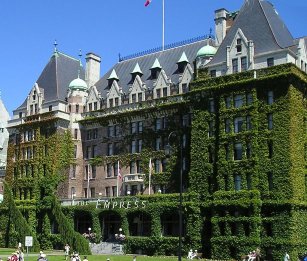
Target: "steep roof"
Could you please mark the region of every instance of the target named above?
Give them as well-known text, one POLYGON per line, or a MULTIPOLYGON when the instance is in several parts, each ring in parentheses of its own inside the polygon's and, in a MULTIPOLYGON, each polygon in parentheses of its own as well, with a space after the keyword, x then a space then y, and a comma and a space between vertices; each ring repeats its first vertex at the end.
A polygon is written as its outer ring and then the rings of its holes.
POLYGON ((195 60, 198 50, 205 45, 206 45, 207 41, 213 42, 213 39, 205 39, 184 45, 174 48, 158 52, 153 53, 139 57, 126 60, 119 62, 104 75, 95 85, 103 97, 105 97, 108 90, 108 79, 113 69, 116 71, 119 80, 118 84, 121 86, 124 93, 128 94, 129 88, 129 84, 131 84, 131 74, 138 63, 140 69, 143 74, 141 78, 144 83, 146 84, 147 88, 152 89, 153 87, 153 81, 151 78, 151 69, 154 64, 156 64, 156 59, 158 59, 159 64, 166 74, 171 79, 172 83, 178 84, 179 80, 178 65, 177 63, 181 57, 184 52, 188 60, 193 68, 193 61, 195 60))
MULTIPOLYGON (((60 100, 64 101, 67 95, 68 88, 71 81, 78 77, 78 72, 80 72, 80 78, 84 80, 84 70, 79 60, 57 51, 51 56, 51 57, 41 74, 36 82, 40 88, 44 90, 44 102, 56 100, 60 100)), ((26 106, 26 99, 24 102, 18 109, 20 109, 26 106)))
POLYGON ((291 34, 271 3, 265 0, 245 0, 244 4, 240 10, 232 26, 220 46, 210 65, 222 62, 226 60, 226 48, 231 45, 237 31, 240 28, 248 40, 253 40, 256 54, 283 49, 294 45, 294 40, 291 34))

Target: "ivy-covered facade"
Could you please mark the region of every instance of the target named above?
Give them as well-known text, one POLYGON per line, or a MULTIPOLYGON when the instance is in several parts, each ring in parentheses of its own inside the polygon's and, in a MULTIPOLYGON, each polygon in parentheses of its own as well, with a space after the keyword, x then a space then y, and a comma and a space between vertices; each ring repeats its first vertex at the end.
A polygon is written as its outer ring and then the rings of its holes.
POLYGON ((278 260, 288 252, 293 259, 306 248, 306 156, 306 43, 304 38, 294 40, 268 1, 250 0, 245 3, 239 12, 230 13, 225 9, 216 10, 216 40, 213 36, 160 52, 121 60, 102 77, 98 76, 100 58, 92 53, 87 54, 85 70, 80 61, 56 50, 23 104, 13 112, 14 116, 9 123, 10 135, 5 195, 0 214, 0 243, 4 246, 16 246, 27 235, 34 236, 34 249, 62 248, 67 243, 76 251, 86 254, 90 253, 88 242, 115 241, 119 233, 125 234, 124 247, 125 253, 141 253, 151 255, 177 255, 179 230, 179 191, 183 190, 183 255, 190 249, 196 249, 208 258, 222 259, 237 258, 257 248, 267 260, 278 260), (258 21, 259 28, 247 23, 250 16, 258 21), (165 149, 170 143, 173 152, 168 156, 165 149), (184 181, 180 189, 180 170, 184 181))

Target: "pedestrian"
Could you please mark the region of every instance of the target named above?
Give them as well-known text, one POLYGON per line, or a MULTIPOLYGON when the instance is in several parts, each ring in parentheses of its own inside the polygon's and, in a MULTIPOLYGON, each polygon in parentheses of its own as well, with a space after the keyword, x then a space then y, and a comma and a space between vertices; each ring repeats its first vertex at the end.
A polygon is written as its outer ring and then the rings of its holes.
POLYGON ((290 257, 288 253, 286 252, 284 257, 284 261, 289 261, 290 259, 290 257))
POLYGON ((67 261, 68 257, 69 257, 70 247, 67 243, 66 243, 64 247, 65 256, 65 260, 67 261))
POLYGON ((133 261, 136 261, 136 256, 134 256, 133 259, 133 261))

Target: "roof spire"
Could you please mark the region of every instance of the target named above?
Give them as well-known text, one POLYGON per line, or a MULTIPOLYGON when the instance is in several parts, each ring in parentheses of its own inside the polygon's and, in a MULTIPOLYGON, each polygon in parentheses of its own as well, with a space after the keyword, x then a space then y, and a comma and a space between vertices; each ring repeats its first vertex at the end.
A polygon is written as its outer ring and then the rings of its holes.
POLYGON ((58 45, 56 40, 55 38, 54 45, 54 51, 56 54, 57 50, 57 45, 58 45))

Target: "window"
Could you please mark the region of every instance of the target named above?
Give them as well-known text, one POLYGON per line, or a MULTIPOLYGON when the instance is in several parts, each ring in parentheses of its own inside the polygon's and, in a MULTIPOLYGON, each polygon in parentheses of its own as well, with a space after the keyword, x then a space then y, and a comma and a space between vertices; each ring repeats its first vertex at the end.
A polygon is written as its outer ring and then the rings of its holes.
POLYGON ((131 134, 133 134, 137 133, 137 122, 132 122, 131 125, 131 134))
POLYGON ((112 195, 113 197, 117 196, 117 186, 112 186, 112 195))
POLYGON ((163 90, 163 97, 167 97, 167 87, 164 87, 163 90))
POLYGON ((97 152, 97 145, 93 145, 92 148, 92 156, 91 154, 92 158, 96 157, 98 153, 97 152))
POLYGON ((165 172, 166 170, 167 164, 167 160, 166 159, 162 159, 162 172, 165 172))
POLYGON ((19 118, 22 118, 22 112, 19 112, 19 118))
POLYGON ((246 57, 242 57, 241 60, 241 70, 242 72, 247 70, 247 66, 248 68, 247 63, 247 58, 246 57))
POLYGON ((216 70, 211 70, 210 72, 210 76, 213 78, 216 77, 216 70))
POLYGON ((231 96, 227 96, 225 99, 225 104, 227 109, 231 108, 231 103, 232 97, 231 96))
POLYGON ((252 128, 251 116, 249 115, 247 115, 246 118, 246 130, 251 130, 252 128))
POLYGON ((113 144, 111 143, 108 144, 107 155, 109 156, 113 155, 113 144))
POLYGON ((141 102, 143 100, 142 97, 142 93, 140 93, 142 92, 138 93, 138 102, 141 102))
POLYGON ((230 155, 229 144, 225 144, 225 159, 228 160, 230 159, 230 155))
POLYGON ((113 99, 109 99, 109 107, 113 107, 113 99))
POLYGON ((270 112, 267 116, 268 125, 268 129, 271 130, 273 129, 273 114, 271 113, 270 112))
MULTIPOLYGON (((77 158, 77 145, 74 145, 74 158, 77 158)), ((45 149, 46 156, 48 153, 47 146, 46 148, 45 146, 46 150, 45 149)))
POLYGON ((160 171, 160 160, 158 159, 157 158, 154 162, 155 173, 159 173, 160 171))
POLYGON ((131 97, 132 103, 136 103, 136 94, 132 94, 131 97))
POLYGON ((112 175, 112 165, 113 164, 109 163, 107 165, 107 177, 111 177, 112 175))
POLYGON ((142 173, 142 166, 141 165, 142 161, 141 160, 137 160, 136 163, 137 173, 142 173))
POLYGON ((52 110, 52 105, 50 105, 49 108, 49 112, 53 111, 52 110))
POLYGON ((74 139, 77 139, 78 137, 78 129, 74 129, 74 139))
POLYGON ((241 175, 236 174, 234 177, 234 185, 236 186, 234 186, 236 191, 240 191, 241 189, 241 175))
POLYGON ((244 99, 243 95, 239 94, 241 95, 235 95, 234 100, 234 106, 235 108, 239 108, 243 106, 244 104, 244 99))
POLYGON ((131 144, 131 148, 130 152, 132 153, 136 153, 136 140, 132 140, 131 144))
POLYGON ((187 93, 189 90, 188 84, 184 83, 183 85, 182 83, 182 93, 187 93))
POLYGON ((243 117, 236 117, 234 120, 234 132, 237 133, 241 132, 243 131, 243 127, 242 129, 244 123, 243 121, 243 117))
POLYGON ((234 160, 242 160, 242 143, 238 142, 234 144, 234 160))
POLYGON ((118 106, 119 104, 119 98, 117 96, 115 99, 115 106, 118 106))
POLYGON ((274 173, 270 172, 267 174, 268 182, 268 187, 269 191, 272 191, 274 186, 273 185, 273 174, 274 173))
POLYGON ((98 135, 98 129, 93 129, 93 139, 97 139, 98 135))
POLYGON ((267 94, 267 103, 268 105, 272 105, 274 102, 274 95, 273 91, 268 91, 267 94))
POLYGON ((137 128, 138 126, 138 133, 142 133, 143 131, 143 122, 142 121, 138 121, 137 126, 138 124, 137 128))
POLYGON ((190 125, 190 117, 187 113, 186 115, 183 115, 182 118, 182 127, 186 127, 190 125))
POLYGON ((160 98, 160 93, 161 89, 156 89, 156 98, 160 98))
POLYGON ((130 164, 130 172, 131 174, 135 174, 136 170, 136 166, 135 161, 131 161, 130 164))
POLYGON ((106 197, 110 197, 110 187, 105 187, 105 195, 106 197))
POLYGON ((87 146, 86 149, 86 157, 87 159, 91 158, 91 146, 87 146))
POLYGON ((116 137, 120 136, 120 126, 118 125, 114 125, 114 132, 116 133, 114 133, 116 137))
POLYGON ((98 107, 97 106, 97 102, 94 102, 94 110, 96 111, 98 107))
POLYGON ((208 149, 208 161, 209 163, 213 163, 214 159, 212 158, 214 158, 213 154, 213 150, 211 146, 209 146, 208 149))
POLYGON ((90 196, 91 198, 95 198, 95 188, 90 188, 90 196))
POLYGON ((251 157, 252 151, 251 143, 249 140, 246 144, 246 157, 249 158, 251 157))
POLYGON ((76 108, 76 113, 79 113, 79 105, 77 103, 76 108))
POLYGON ((119 172, 119 165, 118 161, 114 163, 113 166, 114 174, 113 172, 114 177, 117 177, 119 172))
POLYGON ((248 105, 252 105, 253 101, 253 97, 252 93, 247 93, 246 96, 246 104, 248 105))
POLYGON ((156 131, 161 129, 161 119, 159 118, 157 119, 156 120, 156 125, 155 123, 156 129, 156 131))
POLYGON ((76 177, 76 165, 72 165, 72 173, 71 178, 75 179, 76 177))
POLYGON ((141 153, 142 149, 142 140, 140 139, 138 140, 137 141, 137 152, 140 153, 141 153))
POLYGON ((232 59, 232 71, 233 73, 237 73, 238 71, 238 59, 232 59))
POLYGON ((114 135, 114 126, 112 125, 110 126, 108 126, 108 132, 107 130, 108 137, 113 137, 114 135))
POLYGON ((242 52, 242 39, 240 38, 237 39, 236 49, 238 53, 242 52))
POLYGON ((270 160, 273 156, 273 141, 269 140, 268 143, 268 158, 270 158, 270 160))
POLYGON ((162 146, 161 139, 161 137, 157 137, 159 138, 156 138, 155 143, 155 149, 156 151, 161 150, 162 146))
POLYGON ((88 192, 87 188, 84 188, 84 197, 87 198, 88 198, 88 192))
POLYGON ((214 121, 209 121, 209 127, 208 136, 210 137, 214 136, 214 121))
POLYGON ((210 113, 214 113, 215 112, 215 108, 214 99, 210 98, 212 99, 209 99, 209 111, 210 113))
POLYGON ((252 188, 251 184, 252 186, 251 182, 252 183, 251 179, 251 175, 252 174, 248 173, 246 175, 247 189, 249 190, 253 189, 252 188))
POLYGON ((275 66, 274 65, 274 58, 268 58, 267 61, 267 67, 275 66))

